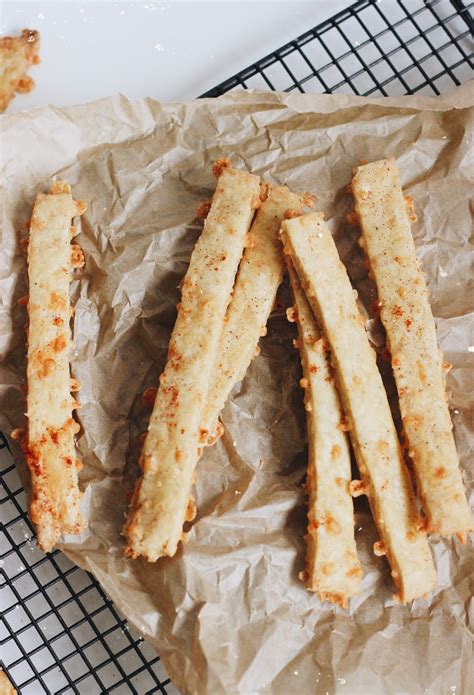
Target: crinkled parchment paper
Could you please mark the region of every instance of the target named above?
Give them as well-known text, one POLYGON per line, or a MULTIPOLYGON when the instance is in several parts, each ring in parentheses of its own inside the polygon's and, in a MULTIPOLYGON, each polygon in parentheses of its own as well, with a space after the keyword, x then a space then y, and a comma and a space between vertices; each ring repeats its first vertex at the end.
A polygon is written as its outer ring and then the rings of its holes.
MULTIPOLYGON (((69 180, 75 196, 88 202, 78 241, 86 252, 86 268, 73 281, 75 350, 72 356, 72 373, 82 383, 79 444, 88 528, 81 539, 68 538, 60 547, 75 562, 93 573, 120 609, 156 647, 176 685, 186 694, 226 695, 264 693, 441 694, 473 692, 469 676, 473 614, 472 549, 447 540, 432 539, 440 583, 430 600, 403 607, 395 603, 387 563, 370 552, 376 533, 366 507, 357 505, 356 536, 364 569, 363 590, 346 611, 323 603, 304 589, 297 577, 304 564, 305 498, 301 485, 305 472, 305 427, 297 352, 292 346, 293 330, 279 310, 272 315, 267 336, 244 381, 236 387, 223 413, 226 435, 199 462, 197 480, 198 515, 183 552, 153 564, 124 560, 121 530, 129 492, 138 471, 139 437, 150 415, 139 394, 156 383, 162 369, 180 295, 177 289, 200 231, 194 212, 197 204, 210 195, 215 184, 209 166, 218 156, 229 155, 235 165, 296 189, 315 193, 333 228, 340 252, 367 307, 374 298, 356 242, 358 232, 344 221, 353 204, 345 189, 359 160, 396 156, 406 191, 414 197, 419 221, 412 228, 429 282, 441 347, 454 367, 447 380, 455 430, 468 486, 468 461, 473 442, 469 427, 472 379, 472 269, 470 197, 473 183, 472 117, 473 91, 470 84, 442 98, 407 97, 379 100, 354 97, 236 92, 222 99, 167 104, 114 97, 74 108, 48 108, 3 117, 1 151, 3 208, 0 276, 1 402, 0 428, 7 432, 22 423, 25 358, 23 327, 25 315, 15 300, 26 292, 25 263, 18 243, 37 191, 45 190, 52 176, 69 180)), ((24 482, 28 477, 18 449, 14 448, 24 482)))

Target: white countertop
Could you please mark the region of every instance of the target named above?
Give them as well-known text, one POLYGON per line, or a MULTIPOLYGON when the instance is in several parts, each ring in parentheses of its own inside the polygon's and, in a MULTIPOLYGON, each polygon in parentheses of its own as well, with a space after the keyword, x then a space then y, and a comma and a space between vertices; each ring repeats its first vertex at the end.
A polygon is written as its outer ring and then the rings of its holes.
POLYGON ((111 1, 91 2, 42 0, 38 1, 3 0, 0 12, 0 35, 15 34, 26 28, 38 29, 41 34, 41 65, 31 68, 30 74, 36 82, 36 88, 29 95, 17 95, 8 110, 16 111, 50 103, 59 106, 83 102, 119 93, 133 98, 149 96, 161 100, 182 100, 197 96, 351 4, 351 0, 217 0, 213 1, 185 0, 130 2, 111 1))

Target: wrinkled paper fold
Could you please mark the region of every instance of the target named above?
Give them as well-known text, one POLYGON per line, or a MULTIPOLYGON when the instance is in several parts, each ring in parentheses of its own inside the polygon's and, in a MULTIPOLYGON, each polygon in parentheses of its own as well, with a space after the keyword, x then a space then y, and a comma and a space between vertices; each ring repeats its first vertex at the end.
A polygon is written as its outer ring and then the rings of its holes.
MULTIPOLYGON (((183 693, 192 694, 381 693, 468 693, 472 636, 473 546, 432 539, 440 584, 429 602, 418 600, 408 607, 395 604, 387 562, 370 551, 377 536, 366 505, 356 501, 356 538, 364 572, 362 595, 352 600, 348 611, 323 603, 305 590, 297 575, 304 565, 305 496, 301 485, 306 467, 305 424, 298 352, 291 346, 295 331, 276 304, 259 354, 223 409, 224 437, 200 459, 197 472, 198 515, 184 550, 153 565, 124 559, 121 531, 130 491, 138 473, 139 439, 151 414, 139 397, 146 387, 158 385, 179 299, 178 287, 200 229, 194 210, 214 189, 211 163, 221 155, 272 182, 317 195, 317 207, 324 210, 355 287, 369 312, 374 296, 356 240, 359 232, 345 222, 353 203, 345 188, 358 161, 396 156, 405 192, 413 195, 418 220, 412 228, 427 277, 441 346, 453 368, 447 380, 455 432, 467 483, 472 492, 473 469, 467 471, 472 440, 472 266, 470 198, 473 184, 472 125, 474 95, 471 83, 441 98, 411 97, 376 99, 362 97, 236 92, 220 99, 164 104, 149 100, 131 101, 119 96, 71 108, 48 107, 1 117, 2 225, 0 277, 0 428, 7 433, 23 423, 24 397, 19 386, 25 382, 24 310, 15 301, 27 292, 25 260, 19 245, 37 191, 45 191, 52 176, 68 180, 76 197, 89 203, 77 239, 86 254, 86 267, 73 281, 75 351, 71 356, 73 376, 81 381, 79 418, 83 429, 79 441, 88 528, 81 538, 67 538, 60 547, 74 562, 93 573, 121 611, 158 650, 173 681, 183 693)), ((12 444, 23 481, 28 488, 28 474, 18 448, 12 444)), ((377 342, 381 336, 374 320, 367 324, 377 342)), ((281 288, 282 304, 288 299, 287 288, 281 288)))

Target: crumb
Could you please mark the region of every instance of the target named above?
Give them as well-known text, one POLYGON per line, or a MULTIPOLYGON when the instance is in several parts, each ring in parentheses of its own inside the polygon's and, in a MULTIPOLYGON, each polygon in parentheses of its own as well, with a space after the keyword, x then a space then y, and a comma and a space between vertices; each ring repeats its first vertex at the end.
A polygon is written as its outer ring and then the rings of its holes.
POLYGON ((196 216, 199 220, 203 222, 207 217, 209 213, 212 204, 212 200, 208 200, 201 202, 196 209, 196 216))
POLYGON ((263 203, 267 199, 269 191, 269 184, 263 181, 260 185, 260 192, 259 197, 261 202, 263 203))
POLYGON ((218 178, 226 168, 231 168, 231 163, 229 159, 224 157, 217 160, 214 164, 212 168, 212 171, 214 175, 218 178))
POLYGON ((359 225, 359 221, 360 222, 358 213, 355 211, 353 211, 347 214, 347 224, 355 226, 359 225))
POLYGON ((141 398, 143 403, 149 408, 153 408, 155 402, 158 389, 155 387, 148 387, 142 394, 141 398))
POLYGON ((349 485, 349 490, 352 497, 358 497, 362 495, 367 495, 367 489, 363 481, 359 480, 352 480, 349 485))
POLYGON ((303 214, 301 210, 292 209, 288 209, 284 214, 284 218, 286 219, 290 219, 298 217, 302 215, 303 214))
POLYGON ((302 204, 306 207, 314 207, 314 206, 316 202, 316 197, 313 195, 307 192, 306 192, 302 194, 301 199, 302 204))
POLYGON ((85 263, 85 259, 84 254, 80 246, 76 244, 71 244, 71 264, 72 268, 80 268, 84 267, 85 263))

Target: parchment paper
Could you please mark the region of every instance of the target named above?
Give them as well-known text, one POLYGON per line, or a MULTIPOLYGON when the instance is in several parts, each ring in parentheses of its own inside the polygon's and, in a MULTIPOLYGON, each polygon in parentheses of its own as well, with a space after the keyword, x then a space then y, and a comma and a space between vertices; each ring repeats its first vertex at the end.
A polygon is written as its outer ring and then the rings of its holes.
MULTIPOLYGON (((72 560, 94 574, 118 607, 157 649, 173 681, 183 693, 197 695, 351 693, 467 694, 473 687, 470 670, 473 605, 472 549, 447 540, 432 540, 440 584, 429 601, 418 600, 408 607, 395 604, 387 563, 370 552, 377 536, 366 507, 357 505, 356 536, 364 571, 363 590, 346 611, 324 604, 304 589, 297 576, 304 564, 305 498, 301 485, 305 472, 305 426, 297 351, 292 348, 293 329, 278 308, 270 318, 268 334, 244 381, 236 387, 223 413, 226 435, 199 462, 197 480, 198 516, 183 552, 154 564, 124 560, 121 530, 129 492, 138 473, 139 438, 150 414, 139 398, 146 387, 158 384, 179 299, 178 287, 200 229, 194 214, 196 205, 212 193, 214 182, 209 165, 221 155, 273 182, 315 194, 333 228, 338 246, 356 287, 369 308, 374 296, 356 242, 358 232, 344 221, 353 204, 345 188, 358 161, 396 156, 406 192, 414 196, 418 221, 412 229, 428 278, 441 347, 454 367, 447 380, 456 436, 469 488, 468 460, 474 444, 468 418, 472 403, 472 266, 470 198, 473 180, 472 119, 473 90, 470 84, 442 98, 405 97, 380 100, 355 97, 237 92, 220 99, 168 104, 116 97, 73 108, 48 108, 2 117, 2 172, 3 217, 0 276, 1 402, 0 427, 6 432, 22 424, 25 357, 23 329, 25 315, 15 300, 26 292, 25 263, 18 243, 37 191, 45 190, 52 176, 69 180, 75 196, 89 203, 78 240, 88 261, 73 282, 75 350, 72 356, 72 374, 82 382, 79 443, 88 527, 81 539, 68 538, 60 547, 72 560)), ((29 479, 17 447, 13 447, 25 485, 29 479)), ((378 336, 376 321, 367 325, 378 336)))

